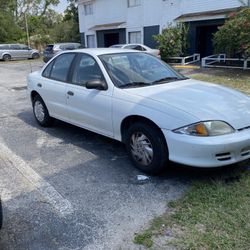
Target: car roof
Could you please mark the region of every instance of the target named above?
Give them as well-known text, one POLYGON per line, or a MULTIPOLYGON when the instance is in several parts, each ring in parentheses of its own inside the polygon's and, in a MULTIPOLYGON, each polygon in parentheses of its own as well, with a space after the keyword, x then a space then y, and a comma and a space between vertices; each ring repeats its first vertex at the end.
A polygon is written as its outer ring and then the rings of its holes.
POLYGON ((84 48, 82 49, 78 49, 73 51, 76 52, 81 52, 86 53, 97 56, 107 54, 125 53, 129 52, 136 53, 142 53, 142 52, 130 49, 125 50, 120 48, 84 48))

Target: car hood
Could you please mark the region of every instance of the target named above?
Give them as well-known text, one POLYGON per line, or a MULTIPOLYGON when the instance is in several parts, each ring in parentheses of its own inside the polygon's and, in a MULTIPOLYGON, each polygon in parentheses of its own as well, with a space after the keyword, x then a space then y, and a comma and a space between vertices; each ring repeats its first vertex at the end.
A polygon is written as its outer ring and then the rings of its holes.
POLYGON ((126 89, 125 91, 131 94, 139 96, 144 99, 152 100, 152 105, 157 105, 157 102, 166 107, 166 114, 168 111, 167 107, 170 106, 196 117, 197 121, 220 120, 227 122, 236 129, 244 128, 250 126, 250 97, 232 89, 218 85, 195 80, 188 79, 188 80, 177 81, 164 84, 145 87, 126 89))

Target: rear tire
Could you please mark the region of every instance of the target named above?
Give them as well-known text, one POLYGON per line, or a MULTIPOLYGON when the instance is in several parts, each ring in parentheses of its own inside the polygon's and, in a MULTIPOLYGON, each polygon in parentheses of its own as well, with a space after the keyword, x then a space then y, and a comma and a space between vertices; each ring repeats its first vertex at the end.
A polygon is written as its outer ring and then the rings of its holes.
POLYGON ((50 116, 47 108, 44 102, 40 96, 38 95, 37 94, 34 98, 33 103, 33 112, 36 119, 39 125, 44 126, 42 127, 47 127, 51 125, 53 120, 50 116))
POLYGON ((148 123, 137 122, 130 126, 126 134, 125 145, 126 143, 126 148, 131 159, 136 167, 146 173, 155 175, 160 173, 167 168, 166 167, 168 160, 168 151, 166 142, 164 137, 159 129, 155 125, 148 123))
POLYGON ((11 60, 11 56, 7 54, 3 56, 3 60, 6 61, 10 61, 11 60))

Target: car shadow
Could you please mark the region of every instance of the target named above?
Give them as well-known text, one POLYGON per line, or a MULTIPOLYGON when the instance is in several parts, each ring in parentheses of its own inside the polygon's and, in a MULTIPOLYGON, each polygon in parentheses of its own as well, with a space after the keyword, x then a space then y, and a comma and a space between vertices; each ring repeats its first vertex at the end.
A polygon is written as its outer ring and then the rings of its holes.
MULTIPOLYGON (((45 128, 38 125, 31 110, 19 113, 18 117, 28 125, 36 128, 45 132, 49 135, 60 139, 63 144, 71 144, 80 148, 97 156, 98 159, 111 159, 111 161, 107 161, 108 167, 116 171, 116 175, 120 170, 124 174, 128 174, 129 178, 135 177, 138 175, 147 175, 134 167, 127 154, 124 144, 118 141, 112 139, 78 127, 55 119, 53 126, 45 128), (115 161, 120 159, 119 164, 115 161)), ((192 167, 170 162, 165 171, 160 176, 151 176, 151 181, 163 181, 169 179, 174 179, 186 183, 191 183, 192 181, 213 180, 222 180, 226 182, 235 181, 240 172, 248 170, 250 166, 250 160, 246 160, 246 161, 228 166, 213 168, 202 168, 192 167)))

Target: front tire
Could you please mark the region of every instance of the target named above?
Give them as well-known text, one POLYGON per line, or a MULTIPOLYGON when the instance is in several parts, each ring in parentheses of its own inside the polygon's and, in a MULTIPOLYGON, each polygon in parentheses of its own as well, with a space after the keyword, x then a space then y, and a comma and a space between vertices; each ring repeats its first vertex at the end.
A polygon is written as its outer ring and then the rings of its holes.
POLYGON ((44 102, 40 96, 38 95, 34 97, 33 104, 33 112, 37 122, 38 122, 38 124, 44 127, 50 126, 52 122, 52 118, 50 116, 47 108, 44 102))
POLYGON ((126 148, 131 159, 137 168, 141 170, 146 173, 155 175, 161 173, 166 167, 168 160, 168 151, 166 142, 164 137, 159 129, 154 124, 138 122, 130 126, 126 134, 126 141, 125 139, 126 148))

